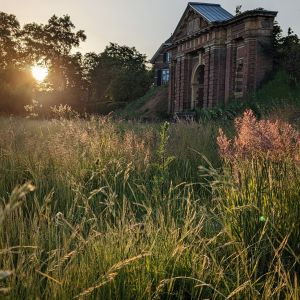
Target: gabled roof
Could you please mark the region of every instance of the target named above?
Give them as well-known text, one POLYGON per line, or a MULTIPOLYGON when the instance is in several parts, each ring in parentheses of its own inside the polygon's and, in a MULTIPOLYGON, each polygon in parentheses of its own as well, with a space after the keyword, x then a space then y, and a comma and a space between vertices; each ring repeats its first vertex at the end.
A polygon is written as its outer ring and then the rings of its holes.
POLYGON ((244 12, 238 15, 233 15, 224 9, 222 8, 220 4, 205 3, 197 2, 189 2, 175 30, 171 37, 166 41, 162 44, 153 57, 150 62, 154 63, 156 59, 162 51, 168 50, 172 46, 175 41, 176 37, 176 32, 179 30, 180 26, 191 10, 197 13, 201 17, 207 21, 209 26, 220 26, 225 24, 229 24, 250 16, 260 15, 266 16, 270 16, 275 17, 278 12, 265 10, 260 8, 244 12))
POLYGON ((214 24, 224 22, 233 18, 235 17, 230 13, 221 7, 221 5, 217 4, 208 3, 194 2, 189 2, 176 28, 174 32, 173 36, 176 36, 176 33, 182 22, 187 15, 191 10, 193 11, 205 20, 210 24, 214 24))
MULTIPOLYGON (((224 9, 218 4, 203 3, 197 2, 189 2, 185 11, 174 32, 174 34, 177 30, 183 19, 186 15, 188 11, 192 9, 193 10, 207 21, 210 23, 221 22, 226 21, 234 17, 234 16, 224 9)), ((168 40, 163 43, 154 55, 150 61, 152 64, 159 55, 164 48, 166 48, 172 44, 173 36, 175 35, 172 35, 168 40)))
POLYGON ((160 54, 163 49, 168 47, 172 45, 172 36, 164 42, 156 52, 152 58, 151 57, 150 63, 154 64, 152 63, 154 63, 156 59, 160 54))
POLYGON ((189 2, 188 4, 195 12, 199 14, 210 23, 215 22, 219 22, 226 21, 234 17, 233 16, 233 15, 227 11, 218 4, 205 3, 193 2, 189 2))

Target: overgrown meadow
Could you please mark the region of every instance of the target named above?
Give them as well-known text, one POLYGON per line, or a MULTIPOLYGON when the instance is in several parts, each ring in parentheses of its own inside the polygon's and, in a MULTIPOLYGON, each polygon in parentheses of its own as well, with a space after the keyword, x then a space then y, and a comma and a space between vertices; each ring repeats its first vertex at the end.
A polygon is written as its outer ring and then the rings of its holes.
POLYGON ((296 129, 284 122, 257 120, 250 110, 233 123, 204 122, 200 123, 146 124, 95 117, 88 119, 31 120, 5 117, 0 119, 0 299, 299 299, 300 238, 300 138, 296 129))

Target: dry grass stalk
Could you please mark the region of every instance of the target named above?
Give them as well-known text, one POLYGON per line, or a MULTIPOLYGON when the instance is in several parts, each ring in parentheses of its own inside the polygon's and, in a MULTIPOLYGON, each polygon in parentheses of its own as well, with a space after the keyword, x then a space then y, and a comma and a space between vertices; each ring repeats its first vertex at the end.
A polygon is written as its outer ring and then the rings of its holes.
POLYGON ((101 277, 100 283, 94 286, 87 289, 75 297, 73 298, 76 299, 82 299, 87 296, 89 295, 97 289, 98 289, 110 282, 114 280, 118 274, 118 271, 136 261, 148 256, 150 256, 150 253, 146 252, 146 253, 141 254, 131 258, 121 261, 110 268, 107 273, 101 277))

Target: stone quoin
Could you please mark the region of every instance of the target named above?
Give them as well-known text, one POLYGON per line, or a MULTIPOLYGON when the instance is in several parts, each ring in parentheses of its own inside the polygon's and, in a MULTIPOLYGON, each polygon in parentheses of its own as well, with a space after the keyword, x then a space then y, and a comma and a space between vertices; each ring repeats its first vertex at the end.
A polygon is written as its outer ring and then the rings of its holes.
POLYGON ((259 87, 267 74, 271 71, 273 66, 272 53, 272 35, 274 22, 277 12, 267 10, 260 8, 233 15, 217 4, 190 2, 171 37, 161 45, 151 60, 155 70, 155 85, 168 85, 169 92, 168 101, 168 112, 172 114, 193 110, 197 108, 207 108, 226 103, 231 99, 238 99, 248 95, 259 87))

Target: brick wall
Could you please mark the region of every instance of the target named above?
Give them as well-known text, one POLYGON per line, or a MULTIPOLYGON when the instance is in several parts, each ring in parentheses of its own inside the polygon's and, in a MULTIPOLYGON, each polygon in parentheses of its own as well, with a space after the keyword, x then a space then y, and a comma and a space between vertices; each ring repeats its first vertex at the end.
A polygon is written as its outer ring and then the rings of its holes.
POLYGON ((265 50, 270 48, 274 16, 249 15, 240 20, 230 22, 225 26, 211 26, 193 36, 185 38, 175 43, 175 45, 164 51, 172 51, 172 61, 170 65, 163 63, 163 53, 156 58, 155 69, 170 68, 169 97, 169 113, 179 112, 193 108, 192 99, 192 76, 193 72, 199 63, 199 56, 201 52, 204 66, 204 92, 203 107, 212 107, 219 104, 226 103, 231 99, 245 97, 257 89, 265 78, 266 74, 272 70, 272 57, 265 50))

